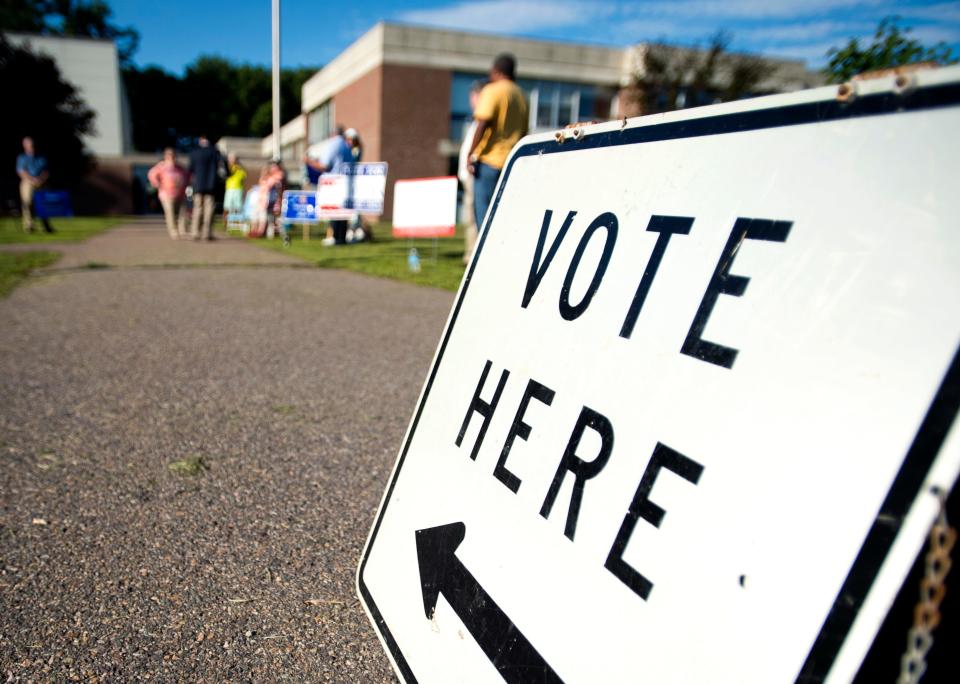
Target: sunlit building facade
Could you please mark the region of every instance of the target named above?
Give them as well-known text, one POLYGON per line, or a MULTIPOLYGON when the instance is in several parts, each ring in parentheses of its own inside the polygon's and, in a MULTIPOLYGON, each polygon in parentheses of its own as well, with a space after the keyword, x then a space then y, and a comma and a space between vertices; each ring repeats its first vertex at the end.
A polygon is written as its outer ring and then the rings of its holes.
MULTIPOLYGON (((302 92, 302 117, 287 123, 281 131, 281 152, 295 182, 298 178, 299 161, 307 147, 332 135, 338 125, 357 128, 364 143, 364 159, 388 161, 390 168, 390 186, 395 179, 454 174, 460 144, 471 117, 468 95, 471 83, 486 76, 494 56, 508 51, 518 58, 517 81, 528 97, 531 132, 553 130, 578 121, 600 121, 639 113, 632 88, 634 75, 643 63, 644 44, 621 48, 528 39, 485 33, 469 33, 386 23, 375 25, 304 84, 302 92)), ((764 92, 791 91, 820 84, 819 74, 808 71, 801 60, 767 60, 773 69, 763 85, 764 92)), ((273 137, 263 139, 263 154, 270 154, 273 137)))

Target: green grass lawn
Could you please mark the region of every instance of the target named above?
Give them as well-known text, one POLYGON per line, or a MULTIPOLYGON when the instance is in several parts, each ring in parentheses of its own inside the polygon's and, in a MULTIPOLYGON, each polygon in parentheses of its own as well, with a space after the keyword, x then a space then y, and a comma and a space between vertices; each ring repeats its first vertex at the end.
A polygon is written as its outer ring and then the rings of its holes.
POLYGON ((314 225, 310 240, 303 242, 301 226, 293 226, 291 230, 292 242, 290 247, 285 249, 279 239, 255 241, 265 247, 287 252, 315 263, 320 267, 345 269, 382 277, 455 291, 459 285, 465 269, 463 262, 464 244, 462 228, 458 227, 456 236, 452 238, 441 238, 436 240, 436 260, 434 256, 435 243, 433 239, 393 239, 389 223, 381 223, 374 226, 375 241, 338 246, 322 246, 321 241, 325 229, 314 225), (408 252, 413 247, 418 250, 421 266, 420 273, 412 273, 408 267, 408 252))
POLYGON ((44 233, 42 223, 35 221, 34 233, 25 233, 22 229, 21 219, 17 217, 1 217, 0 222, 0 244, 19 243, 40 243, 83 240, 123 221, 121 217, 82 217, 56 218, 49 220, 56 232, 52 233, 44 233))
POLYGON ((6 296, 17 284, 28 276, 32 270, 51 264, 59 258, 59 254, 46 251, 26 251, 24 252, 0 252, 0 297, 6 296))

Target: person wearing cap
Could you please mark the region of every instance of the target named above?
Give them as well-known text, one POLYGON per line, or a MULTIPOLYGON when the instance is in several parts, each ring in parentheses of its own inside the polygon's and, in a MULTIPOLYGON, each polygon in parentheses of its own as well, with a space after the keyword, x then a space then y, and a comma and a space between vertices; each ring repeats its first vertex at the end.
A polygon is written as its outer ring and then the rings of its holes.
POLYGON ((339 173, 343 164, 351 163, 353 159, 348 133, 357 138, 357 133, 355 129, 344 129, 338 126, 337 133, 321 142, 310 146, 304 156, 303 161, 306 167, 309 185, 315 186, 318 184, 320 175, 327 173, 339 173))
MULTIPOLYGON (((372 231, 362 218, 358 211, 350 222, 349 226, 346 231, 346 240, 348 243, 353 242, 359 242, 366 239, 372 240, 372 231)), ((351 149, 352 163, 357 164, 362 161, 363 149, 363 145, 357 130, 350 128, 345 131, 344 135, 351 149)), ((352 185, 351 187, 351 197, 352 195, 352 185)))

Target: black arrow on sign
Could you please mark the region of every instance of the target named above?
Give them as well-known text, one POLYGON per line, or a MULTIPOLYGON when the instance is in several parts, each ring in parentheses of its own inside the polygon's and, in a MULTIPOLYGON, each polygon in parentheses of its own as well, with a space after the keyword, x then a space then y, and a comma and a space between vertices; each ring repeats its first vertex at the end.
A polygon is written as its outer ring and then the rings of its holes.
POLYGON ((558 683, 562 680, 476 580, 454 553, 465 537, 465 525, 460 522, 415 531, 425 615, 432 620, 441 592, 505 681, 512 683, 558 683))

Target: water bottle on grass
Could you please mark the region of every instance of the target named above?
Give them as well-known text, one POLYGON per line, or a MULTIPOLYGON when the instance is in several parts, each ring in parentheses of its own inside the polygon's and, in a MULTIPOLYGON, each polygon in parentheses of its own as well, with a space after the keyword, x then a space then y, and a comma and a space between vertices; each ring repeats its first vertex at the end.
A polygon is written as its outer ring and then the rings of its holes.
POLYGON ((414 273, 419 273, 421 270, 421 263, 417 248, 411 248, 408 253, 407 261, 409 270, 414 273))

